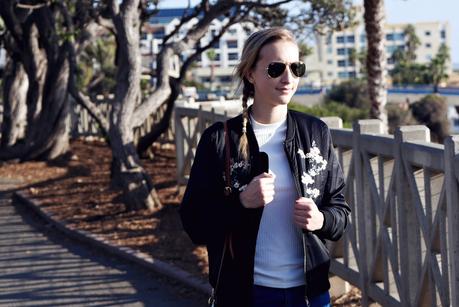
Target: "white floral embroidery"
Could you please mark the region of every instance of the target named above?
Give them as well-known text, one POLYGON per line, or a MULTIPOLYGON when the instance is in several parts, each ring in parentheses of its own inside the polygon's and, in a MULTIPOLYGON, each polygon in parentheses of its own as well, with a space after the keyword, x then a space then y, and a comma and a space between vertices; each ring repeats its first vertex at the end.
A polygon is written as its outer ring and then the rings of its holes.
POLYGON ((307 188, 306 191, 306 196, 307 194, 310 198, 314 199, 316 198, 320 195, 320 191, 316 188, 312 189, 311 188, 307 188))
POLYGON ((297 153, 299 154, 301 158, 306 159, 306 155, 304 153, 302 149, 299 149, 297 153))
MULTIPOLYGON (((235 190, 244 191, 247 186, 245 183, 245 185, 241 185, 239 181, 243 175, 250 167, 250 163, 246 161, 238 161, 234 162, 232 159, 231 162, 230 167, 231 187, 235 189, 235 190)), ((224 171, 222 175, 223 179, 226 183, 226 175, 224 171)))
POLYGON ((300 157, 304 159, 308 159, 308 163, 309 167, 308 172, 303 172, 301 179, 302 183, 305 185, 306 189, 305 193, 307 197, 314 199, 320 195, 320 191, 316 188, 308 187, 314 185, 314 177, 318 175, 321 171, 326 170, 327 162, 322 156, 319 149, 314 141, 313 141, 309 152, 305 155, 302 149, 299 149, 297 153, 298 153, 300 157))
POLYGON ((241 192, 244 191, 246 189, 247 185, 247 184, 244 185, 239 188, 240 193, 241 192))

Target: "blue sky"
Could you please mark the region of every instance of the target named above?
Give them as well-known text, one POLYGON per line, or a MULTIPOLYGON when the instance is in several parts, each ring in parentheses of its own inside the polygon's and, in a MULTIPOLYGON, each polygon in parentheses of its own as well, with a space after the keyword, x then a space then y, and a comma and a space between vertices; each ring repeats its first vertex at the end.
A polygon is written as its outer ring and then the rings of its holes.
MULTIPOLYGON (((451 29, 451 37, 450 41, 451 45, 451 54, 453 62, 459 65, 459 18, 458 14, 459 10, 459 0, 385 0, 386 14, 386 19, 388 23, 405 23, 435 21, 448 21, 451 29)), ((160 7, 182 7, 187 5, 188 1, 186 0, 162 0, 160 3, 160 7)), ((364 0, 354 0, 355 3, 362 4, 364 0)), ((192 6, 200 1, 191 0, 192 6)))

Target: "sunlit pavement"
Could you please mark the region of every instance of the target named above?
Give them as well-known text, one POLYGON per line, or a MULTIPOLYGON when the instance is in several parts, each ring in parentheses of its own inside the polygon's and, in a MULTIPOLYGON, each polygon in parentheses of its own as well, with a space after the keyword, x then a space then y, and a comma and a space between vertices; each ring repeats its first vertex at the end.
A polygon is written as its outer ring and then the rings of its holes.
MULTIPOLYGON (((185 292, 180 285, 173 285, 168 281, 133 264, 92 251, 90 247, 64 237, 53 228, 48 226, 40 219, 11 203, 10 194, 0 191, 0 306, 159 306, 202 306, 203 298, 198 296, 188 297, 176 295, 185 292)), ((3 189, 8 188, 6 180, 0 180, 0 185, 3 189)))

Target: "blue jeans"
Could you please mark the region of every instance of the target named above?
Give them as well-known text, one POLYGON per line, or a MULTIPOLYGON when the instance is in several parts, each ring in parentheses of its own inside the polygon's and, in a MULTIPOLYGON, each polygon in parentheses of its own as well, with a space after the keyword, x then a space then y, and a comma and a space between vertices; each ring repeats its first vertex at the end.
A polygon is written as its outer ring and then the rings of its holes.
MULTIPOLYGON (((254 284, 253 295, 253 307, 307 307, 304 296, 305 291, 303 286, 283 289, 281 288, 273 288, 255 285, 254 284)), ((309 307, 330 307, 330 296, 328 291, 315 297, 309 298, 309 307)))

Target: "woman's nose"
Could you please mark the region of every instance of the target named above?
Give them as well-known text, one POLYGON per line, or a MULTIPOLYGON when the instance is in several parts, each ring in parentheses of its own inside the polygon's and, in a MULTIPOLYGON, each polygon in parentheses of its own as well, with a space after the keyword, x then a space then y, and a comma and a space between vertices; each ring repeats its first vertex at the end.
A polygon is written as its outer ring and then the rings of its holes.
POLYGON ((292 72, 289 65, 287 65, 285 70, 282 75, 281 80, 281 82, 288 83, 292 82, 293 81, 295 77, 292 72))

